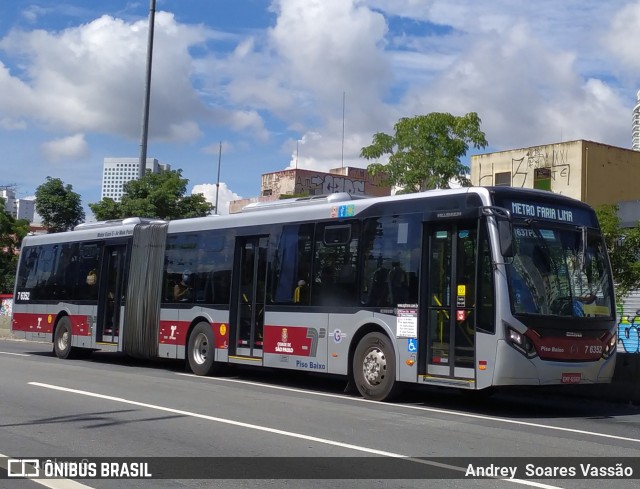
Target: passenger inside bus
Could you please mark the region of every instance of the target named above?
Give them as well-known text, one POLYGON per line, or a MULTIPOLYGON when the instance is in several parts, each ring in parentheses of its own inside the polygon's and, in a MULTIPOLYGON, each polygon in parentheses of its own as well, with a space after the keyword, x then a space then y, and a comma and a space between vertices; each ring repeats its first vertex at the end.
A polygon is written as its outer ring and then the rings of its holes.
POLYGON ((396 305, 401 303, 405 303, 407 299, 407 279, 405 271, 402 268, 399 261, 393 261, 391 269, 388 274, 389 291, 392 305, 396 305))
POLYGON ((389 273, 389 270, 380 264, 374 272, 372 276, 367 302, 367 306, 385 306, 389 305, 388 296, 387 278, 389 273))
POLYGON ((174 286, 174 300, 184 302, 189 301, 191 297, 190 274, 186 272, 182 274, 181 281, 174 286))
POLYGON ((86 280, 87 285, 92 286, 94 286, 97 282, 97 272, 95 268, 88 273, 86 280))
POLYGON ((308 305, 309 301, 309 288, 305 280, 299 280, 298 285, 294 292, 294 302, 298 304, 308 305))

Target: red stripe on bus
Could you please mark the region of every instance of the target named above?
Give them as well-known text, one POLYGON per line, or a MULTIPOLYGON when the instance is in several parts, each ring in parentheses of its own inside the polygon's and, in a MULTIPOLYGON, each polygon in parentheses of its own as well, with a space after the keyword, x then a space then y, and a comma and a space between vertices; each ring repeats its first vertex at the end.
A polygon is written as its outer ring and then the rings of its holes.
MULTIPOLYGON (((17 331, 22 331, 34 333, 52 333, 56 314, 50 313, 27 313, 13 312, 12 330, 17 331)), ((91 329, 88 322, 88 317, 85 315, 68 315, 71 322, 72 335, 85 336, 91 336, 91 329)))

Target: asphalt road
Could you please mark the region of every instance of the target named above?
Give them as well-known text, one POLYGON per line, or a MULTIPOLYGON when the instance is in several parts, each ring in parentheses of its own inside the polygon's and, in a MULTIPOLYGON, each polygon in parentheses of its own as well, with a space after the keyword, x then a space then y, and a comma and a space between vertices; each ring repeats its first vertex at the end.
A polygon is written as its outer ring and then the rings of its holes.
POLYGON ((6 471, 0 467, 0 488, 49 488, 56 489, 115 488, 301 487, 306 489, 348 487, 376 488, 417 487, 459 488, 464 487, 497 488, 531 487, 575 489, 603 484, 615 488, 638 487, 640 466, 635 466, 633 478, 535 479, 536 471, 575 469, 579 473, 587 463, 616 468, 640 460, 640 407, 549 395, 529 390, 499 394, 485 401, 445 389, 412 388, 395 403, 376 403, 343 393, 344 382, 322 377, 245 369, 233 370, 223 377, 196 377, 185 371, 182 361, 146 362, 100 352, 79 360, 60 360, 51 355, 51 345, 0 339, 0 456, 19 458, 86 459, 99 465, 106 461, 149 462, 151 474, 174 479, 79 479, 73 476, 38 481, 2 478, 6 471), (507 466, 518 465, 515 477, 475 478, 468 472, 483 467, 507 466), (527 463, 533 475, 525 473, 527 463))

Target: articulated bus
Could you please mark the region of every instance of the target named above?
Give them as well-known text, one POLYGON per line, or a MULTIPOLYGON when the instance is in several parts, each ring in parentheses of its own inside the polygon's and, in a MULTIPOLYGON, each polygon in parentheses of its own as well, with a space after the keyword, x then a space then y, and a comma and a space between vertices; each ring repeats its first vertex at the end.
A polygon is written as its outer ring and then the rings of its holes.
POLYGON ((358 198, 341 193, 246 206, 242 213, 171 221, 132 219, 82 224, 69 232, 25 237, 22 245, 15 289, 12 324, 13 336, 52 342, 55 354, 62 359, 84 350, 120 351, 132 357, 185 359, 194 374, 211 375, 232 364, 341 375, 368 400, 388 400, 408 383, 476 390, 502 386, 607 383, 613 378, 617 337, 612 273, 594 209, 579 201, 549 192, 505 187, 471 187, 374 198, 358 198))

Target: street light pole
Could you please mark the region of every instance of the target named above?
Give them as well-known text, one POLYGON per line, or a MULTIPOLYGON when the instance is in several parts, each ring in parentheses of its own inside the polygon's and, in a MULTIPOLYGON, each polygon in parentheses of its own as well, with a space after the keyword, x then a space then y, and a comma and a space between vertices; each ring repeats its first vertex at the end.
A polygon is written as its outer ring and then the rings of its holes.
POLYGON ((146 70, 145 84, 143 108, 142 125, 139 162, 140 172, 144 173, 146 165, 149 115, 151 77, 153 48, 155 9, 156 0, 150 0, 150 8, 147 49, 146 70))

